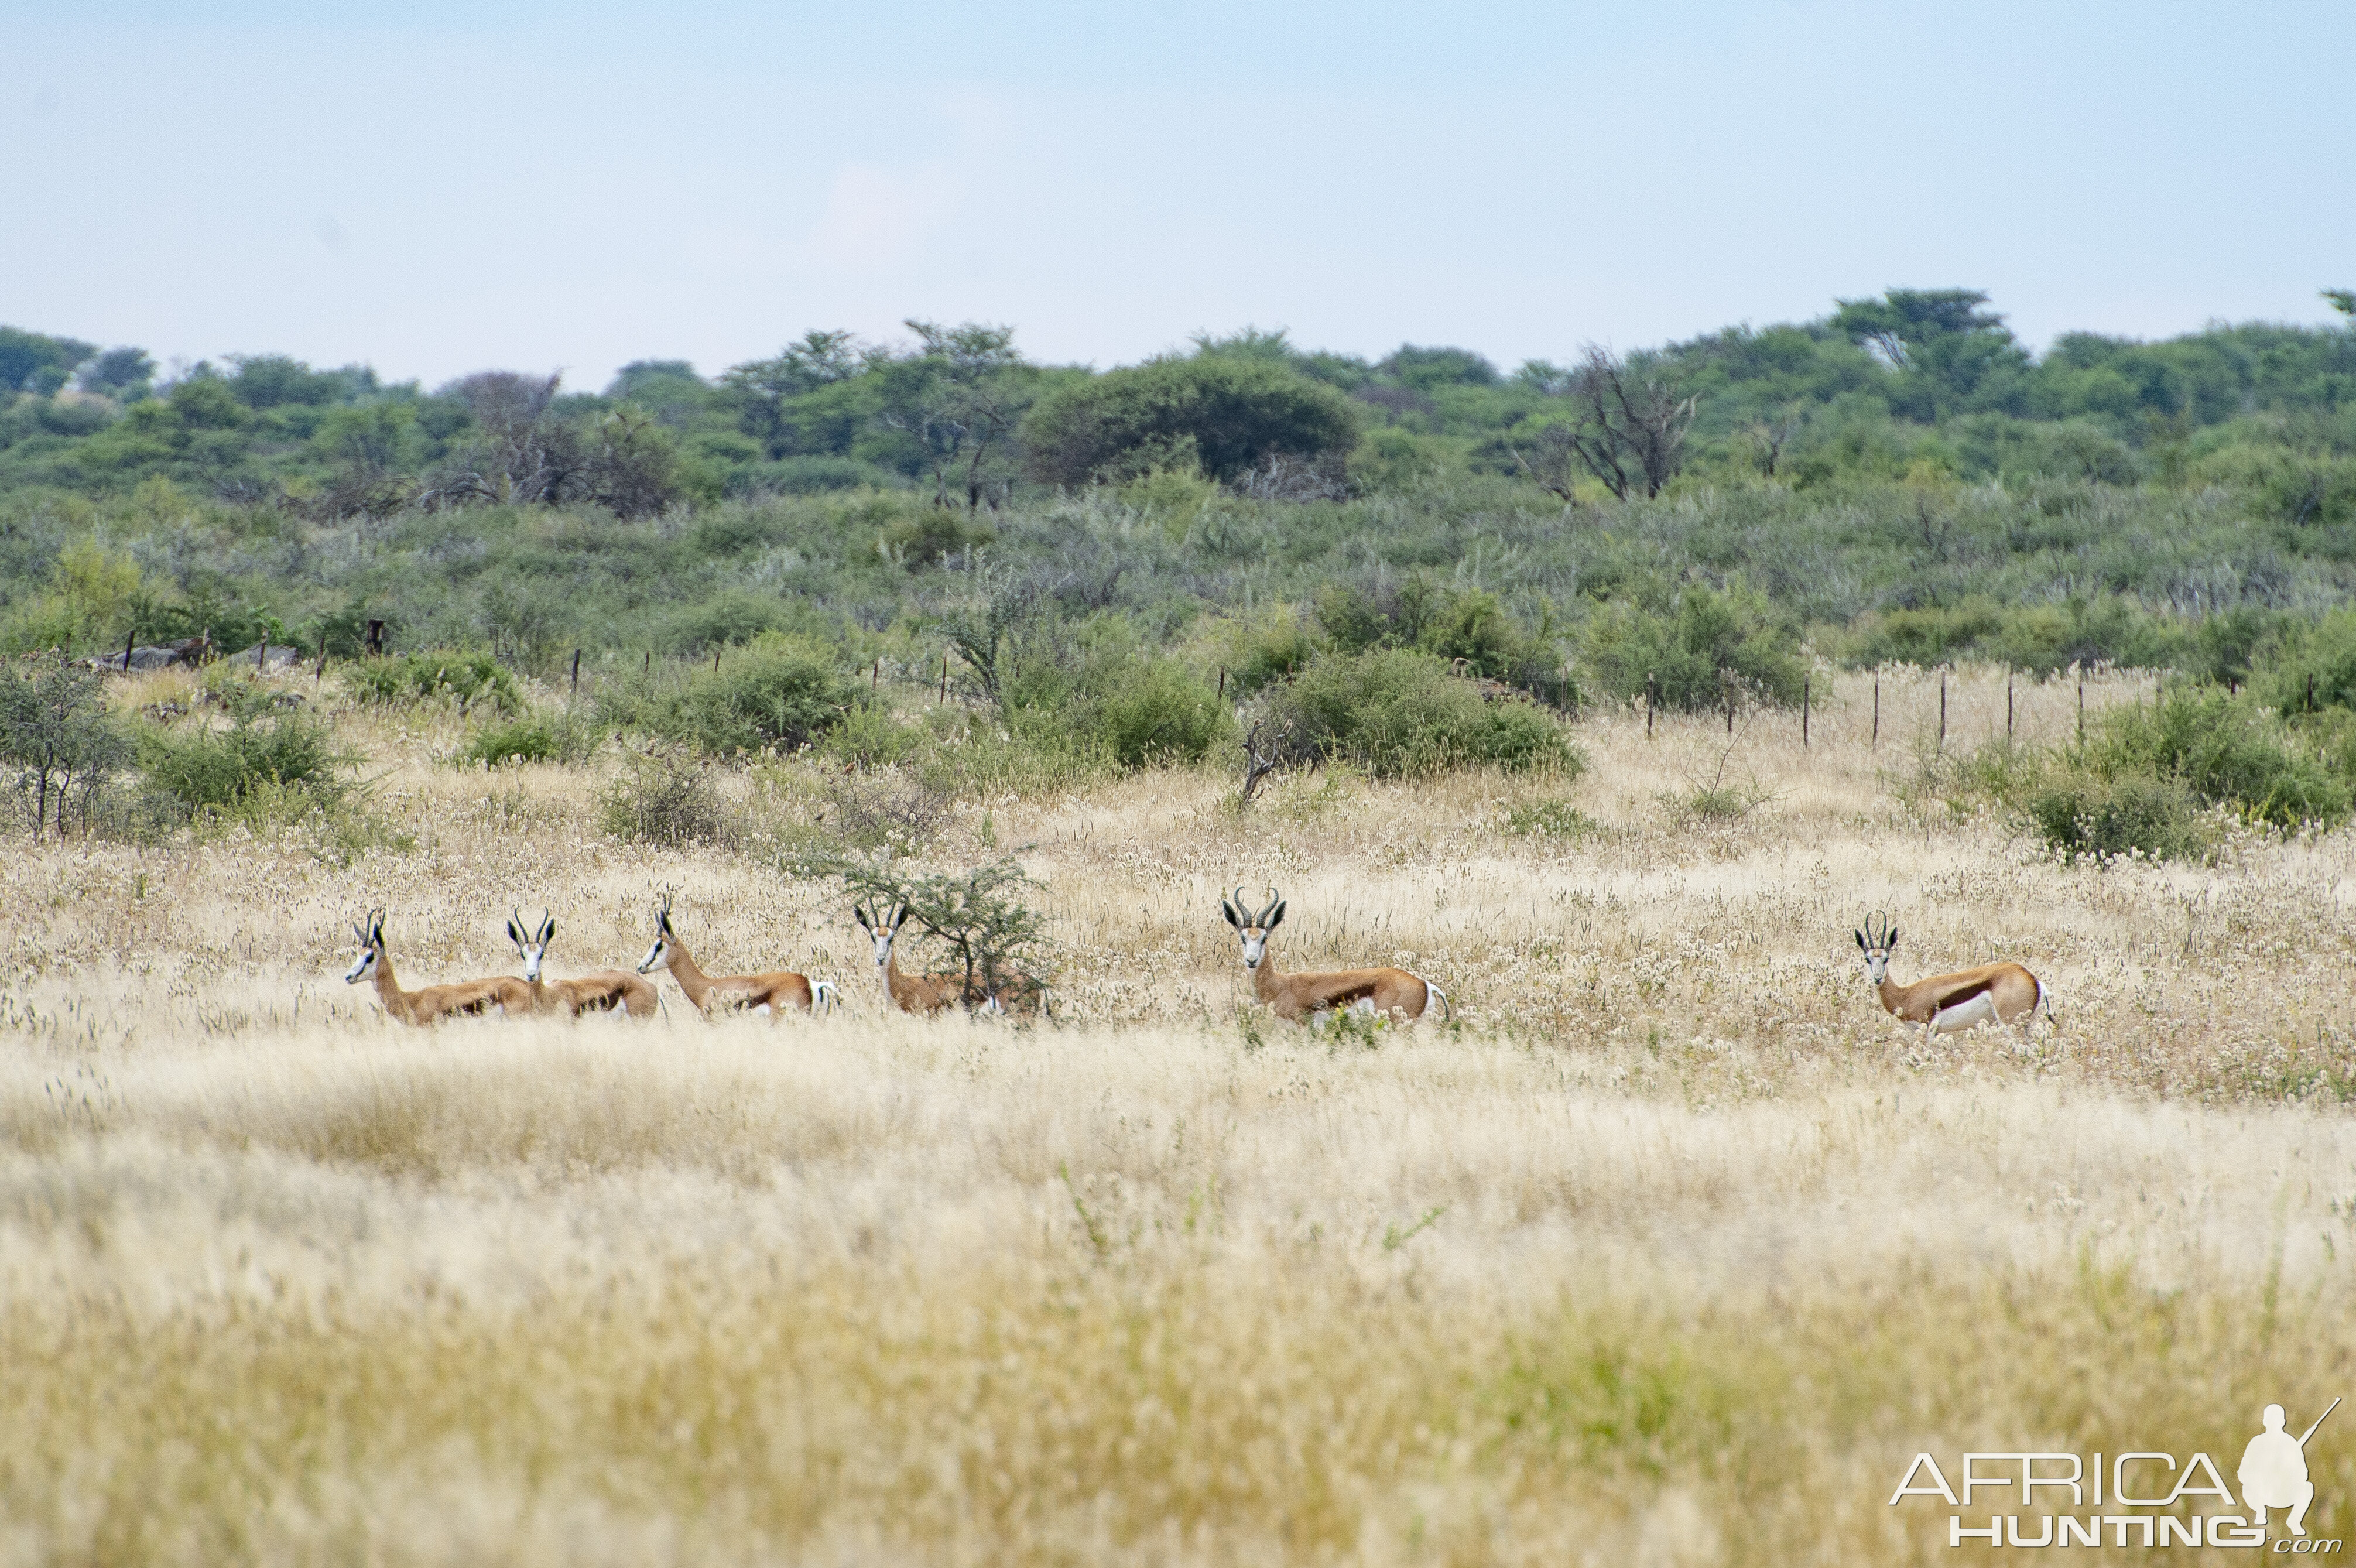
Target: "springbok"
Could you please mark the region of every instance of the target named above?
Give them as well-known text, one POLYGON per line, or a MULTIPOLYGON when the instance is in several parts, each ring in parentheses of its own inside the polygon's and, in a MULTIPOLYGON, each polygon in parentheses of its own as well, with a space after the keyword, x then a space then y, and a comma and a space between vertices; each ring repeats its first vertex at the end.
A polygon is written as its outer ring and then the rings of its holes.
POLYGON ((1231 901, 1223 897, 1222 912, 1239 936, 1244 964, 1252 973, 1255 995, 1279 1016, 1297 1023, 1330 1011, 1354 1007, 1367 1014, 1386 1015, 1401 1022, 1417 1022, 1436 1001, 1448 1016, 1453 1010, 1444 992, 1413 972, 1392 967, 1282 975, 1266 949, 1269 936, 1284 917, 1287 905, 1273 886, 1269 905, 1250 914, 1240 886, 1231 901))
POLYGON ((1869 979, 1886 1010, 1905 1023, 1924 1025, 1927 1034, 1956 1032, 1984 1024, 2017 1026, 2026 1047, 2037 1009, 2047 1000, 2041 982, 2023 965, 2008 962, 1989 964, 1901 985, 1889 977, 1889 961, 1900 934, 1884 913, 1869 913, 1863 929, 1853 933, 1857 945, 1865 957, 1869 979))
POLYGON ((671 897, 666 893, 658 909, 658 929, 655 941, 637 968, 641 975, 666 967, 692 1004, 707 1015, 737 1010, 778 1016, 790 1008, 808 1013, 831 1011, 837 997, 833 983, 791 972, 714 977, 704 975, 671 925, 671 897))
POLYGON ((552 918, 544 909, 542 921, 535 931, 526 932, 518 910, 508 924, 508 932, 524 962, 524 982, 530 989, 534 1010, 562 1010, 573 1018, 586 1013, 622 1011, 634 1017, 648 1016, 658 1011, 659 998, 654 987, 637 975, 618 971, 601 972, 572 980, 542 981, 541 970, 556 929, 552 918))
POLYGON ((510 976, 498 976, 405 991, 401 989, 387 954, 382 929, 385 910, 379 908, 352 928, 361 951, 345 978, 348 985, 373 978, 378 997, 387 1014, 414 1026, 426 1026, 448 1017, 485 1015, 495 1007, 504 1015, 529 1013, 534 1004, 531 990, 523 981, 510 976))
POLYGON ((964 1005, 990 1014, 1038 1013, 1045 1008, 1045 987, 1030 977, 1015 973, 1003 978, 994 992, 978 981, 969 983, 962 972, 945 972, 912 976, 900 972, 893 950, 895 936, 909 918, 905 906, 887 912, 883 919, 873 918, 863 906, 853 908, 858 926, 873 941, 876 967, 889 999, 903 1011, 930 1015, 952 1005, 964 1005))

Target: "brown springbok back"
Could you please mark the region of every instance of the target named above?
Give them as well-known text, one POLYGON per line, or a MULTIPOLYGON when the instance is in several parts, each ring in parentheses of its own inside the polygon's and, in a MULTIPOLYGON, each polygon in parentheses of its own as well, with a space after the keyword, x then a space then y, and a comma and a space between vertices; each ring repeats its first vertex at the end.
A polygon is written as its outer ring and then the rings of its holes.
POLYGON ((532 991, 520 978, 500 976, 427 987, 412 992, 401 989, 386 950, 382 929, 384 911, 380 908, 353 928, 361 950, 345 978, 349 984, 372 978, 379 999, 387 1014, 414 1026, 430 1026, 445 1018, 485 1015, 496 1009, 503 1015, 528 1013, 533 1009, 532 991))
POLYGON ((708 1016, 735 1011, 766 1014, 773 1020, 790 1009, 804 1012, 830 1011, 835 999, 835 985, 792 972, 716 977, 704 975, 671 924, 671 897, 666 892, 659 908, 656 940, 637 968, 642 976, 659 968, 666 968, 692 1004, 708 1016))
POLYGON ((1252 975, 1256 996, 1280 1017, 1297 1022, 1351 1007, 1406 1023, 1419 1020, 1436 1001, 1444 1011, 1452 1011, 1443 992, 1411 972, 1391 967, 1281 975, 1267 948, 1268 937, 1283 919, 1287 906, 1276 889, 1270 887, 1271 900, 1258 912, 1249 912, 1239 886, 1232 900, 1222 899, 1223 913, 1240 939, 1243 961, 1252 975))
POLYGON ((658 1010, 659 999, 651 983, 635 974, 618 971, 599 972, 571 980, 542 981, 541 971, 556 929, 552 918, 544 909, 543 920, 536 931, 526 932, 516 911, 507 929, 524 961, 524 981, 531 989, 535 1010, 560 1010, 575 1018, 585 1013, 625 1012, 633 1018, 651 1015, 658 1010))
POLYGON ((2047 999, 2043 985, 2032 972, 2018 963, 2001 962, 1926 978, 1903 986, 1890 978, 1887 969, 1900 933, 1879 910, 1867 916, 1864 927, 1852 934, 1866 960, 1869 978, 1886 1010, 1904 1022, 1922 1025, 1933 1033, 1953 1033, 1987 1023, 2019 1027, 2025 1045, 2038 1008, 2047 999))

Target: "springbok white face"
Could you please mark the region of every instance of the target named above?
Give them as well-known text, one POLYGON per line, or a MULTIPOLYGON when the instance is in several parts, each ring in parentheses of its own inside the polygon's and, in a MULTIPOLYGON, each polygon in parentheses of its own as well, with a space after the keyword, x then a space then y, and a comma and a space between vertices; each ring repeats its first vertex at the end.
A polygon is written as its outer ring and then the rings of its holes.
POLYGON ((1269 888, 1271 897, 1268 905, 1255 913, 1248 913, 1249 907, 1243 900, 1243 888, 1238 886, 1232 900, 1222 898, 1222 911, 1227 922, 1236 929, 1240 941, 1242 957, 1248 970, 1256 971, 1265 956, 1268 938, 1283 918, 1286 906, 1275 888, 1269 888))
POLYGON ((1857 945, 1865 957, 1869 985, 1879 988, 1886 979, 1891 953, 1899 936, 1898 930, 1890 926, 1887 916, 1878 911, 1868 915, 1864 929, 1853 932, 1857 945))
POLYGON ((543 920, 536 932, 527 933, 520 922, 519 911, 515 912, 508 925, 508 932, 523 961, 523 979, 529 983, 538 983, 550 942, 556 931, 552 918, 544 909, 543 920))
POLYGON ((872 918, 863 907, 855 907, 854 915, 861 928, 873 941, 875 965, 880 972, 885 971, 891 962, 891 950, 896 932, 905 922, 908 917, 905 907, 888 913, 888 920, 879 920, 872 918))
POLYGON ((374 916, 369 920, 354 927, 354 934, 360 946, 360 950, 354 963, 344 977, 348 984, 356 984, 370 978, 375 972, 382 949, 380 924, 374 916))
POLYGON ((637 972, 645 974, 669 964, 676 938, 669 922, 670 900, 667 893, 658 913, 658 933, 655 940, 637 968, 637 972))

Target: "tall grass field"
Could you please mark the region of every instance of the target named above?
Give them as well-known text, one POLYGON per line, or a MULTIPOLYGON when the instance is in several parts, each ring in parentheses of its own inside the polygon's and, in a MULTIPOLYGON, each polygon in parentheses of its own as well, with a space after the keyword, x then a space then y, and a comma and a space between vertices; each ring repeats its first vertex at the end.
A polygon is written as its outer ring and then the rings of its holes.
MULTIPOLYGON (((1965 1452, 2210 1454, 2227 1480, 2268 1402, 2304 1423, 2356 1381, 2356 838, 2348 831, 2227 827, 2200 857, 2062 856, 1949 778, 2007 735, 2004 674, 1938 676, 1897 672, 1873 676, 1815 674, 1805 747, 1796 712, 1693 715, 1590 707, 1575 729, 1586 768, 1387 779, 1346 767, 1282 770, 1243 806, 1232 746, 1199 763, 947 801, 924 853, 948 865, 1012 851, 1036 880, 1058 967, 1047 1021, 893 1013, 845 897, 742 832, 652 843, 607 832, 615 789, 647 761, 609 744, 569 762, 457 762, 487 721, 449 707, 342 706, 306 670, 272 679, 330 714, 369 831, 225 818, 155 843, 13 840, 0 867, 0 1563, 1891 1564, 1963 1561, 1938 1498, 1890 1498, 1921 1452, 1955 1475, 1965 1452), (515 972, 509 912, 557 918, 552 976, 636 966, 667 888, 680 934, 711 973, 794 968, 841 985, 833 1016, 701 1018, 666 976, 655 1018, 487 1017, 410 1029, 346 983, 355 920, 378 907, 404 986, 515 972), (1219 900, 1237 886, 1290 902, 1272 950, 1286 970, 1398 963, 1445 988, 1454 1019, 1293 1027, 1256 1007, 1219 900), (1874 908, 1898 924, 1900 979, 2009 959, 2036 971, 2051 1002, 2032 1029, 1927 1037, 1881 1010, 1849 933, 1874 908)), ((710 779, 730 821, 817 822, 841 769, 793 756, 710 779)), ((2356 1528, 2356 1417, 2342 1410, 2308 1445, 2316 1541, 2356 1528)), ((2010 692, 2016 745, 2072 736, 2077 688, 2021 679, 2010 692)), ((2151 682, 2107 673, 2086 689, 2090 714, 2153 700, 2151 682)), ((168 673, 122 682, 120 704, 186 700, 192 683, 168 673)), ((2210 1561, 2211 1548, 2111 1546, 2098 1559, 2210 1561)), ((2014 1491, 1965 1515, 2072 1511, 2014 1491)))

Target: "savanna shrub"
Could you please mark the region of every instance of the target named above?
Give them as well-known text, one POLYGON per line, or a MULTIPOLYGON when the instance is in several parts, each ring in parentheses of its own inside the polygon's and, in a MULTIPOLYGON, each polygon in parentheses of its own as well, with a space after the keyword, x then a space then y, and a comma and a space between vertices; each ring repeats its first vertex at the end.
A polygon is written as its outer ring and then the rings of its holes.
POLYGON ((2178 780, 2203 803, 2228 807, 2246 820, 2285 829, 2310 822, 2335 822, 2349 815, 2351 786, 2302 740, 2287 733, 2258 705, 2212 688, 2180 688, 2164 693, 2154 702, 2109 713, 2086 749, 2086 764, 2109 779, 2150 778, 2178 780))
POLYGON ((451 759, 455 763, 496 767, 513 761, 573 763, 584 760, 594 752, 603 736, 596 726, 570 715, 529 714, 515 719, 482 726, 451 759))
POLYGON ((525 704, 513 675, 487 651, 422 650, 406 654, 363 660, 348 668, 345 678, 348 692, 359 701, 387 705, 434 701, 453 702, 463 714, 482 704, 503 715, 519 713, 525 704))
POLYGON ((1023 443, 1033 476, 1049 484, 1078 486, 1099 480, 1123 481, 1156 468, 1194 469, 1221 483, 1232 483, 1271 455, 1309 457, 1348 450, 1357 439, 1357 413, 1347 396, 1277 363, 1219 356, 1157 360, 1059 385, 1040 398, 1023 423, 1023 443))
POLYGON ((692 758, 672 753, 630 754, 622 771, 605 789, 599 802, 599 825, 607 835, 626 840, 666 845, 723 842, 730 836, 728 814, 703 766, 692 758))
POLYGON ((339 800, 344 790, 339 773, 346 760, 324 725, 298 714, 232 709, 232 725, 226 730, 148 728, 138 738, 138 761, 151 781, 189 809, 230 807, 265 785, 282 789, 300 787, 324 804, 339 800))
POLYGON ((2065 859, 2105 858, 2132 853, 2160 859, 2196 858, 2217 841, 2215 816, 2180 780, 2147 775, 2108 775, 2077 763, 2061 762, 2031 776, 2016 801, 2019 817, 2065 859))
POLYGON ((1702 712, 1725 701, 1724 671, 1770 701, 1786 703, 1799 701, 1805 671, 1792 627, 1760 593, 1736 586, 1721 592, 1696 584, 1684 588, 1673 605, 1633 597, 1612 600, 1599 610, 1586 627, 1582 649, 1585 664, 1605 693, 1624 701, 1644 696, 1649 677, 1657 679, 1659 701, 1669 708, 1702 712))
POLYGON ((699 664, 682 678, 676 670, 621 681, 599 697, 598 714, 606 723, 683 742, 704 753, 725 755, 776 747, 792 749, 819 738, 835 727, 865 693, 837 663, 835 650, 809 638, 767 632, 723 656, 719 670, 699 664))
POLYGON ((1430 654, 1406 649, 1375 649, 1357 654, 1327 653, 1271 693, 1266 705, 1271 725, 1296 756, 1350 761, 1383 777, 1423 775, 1462 766, 1494 765, 1511 770, 1551 768, 1575 778, 1586 761, 1561 725, 1543 709, 1522 700, 1486 702, 1474 684, 1455 675, 1447 662, 1430 654))
POLYGON ((1098 690, 1083 703, 1080 718, 1123 767, 1136 768, 1156 763, 1197 761, 1231 733, 1234 723, 1212 687, 1175 661, 1147 656, 1127 658, 1098 682, 1098 690))
POLYGON ((2342 608, 2326 615, 2312 625, 2291 632, 2280 652, 2253 676, 2254 685, 2271 707, 2287 719, 2308 712, 2310 698, 2316 711, 2335 708, 2356 712, 2356 609, 2342 608))

